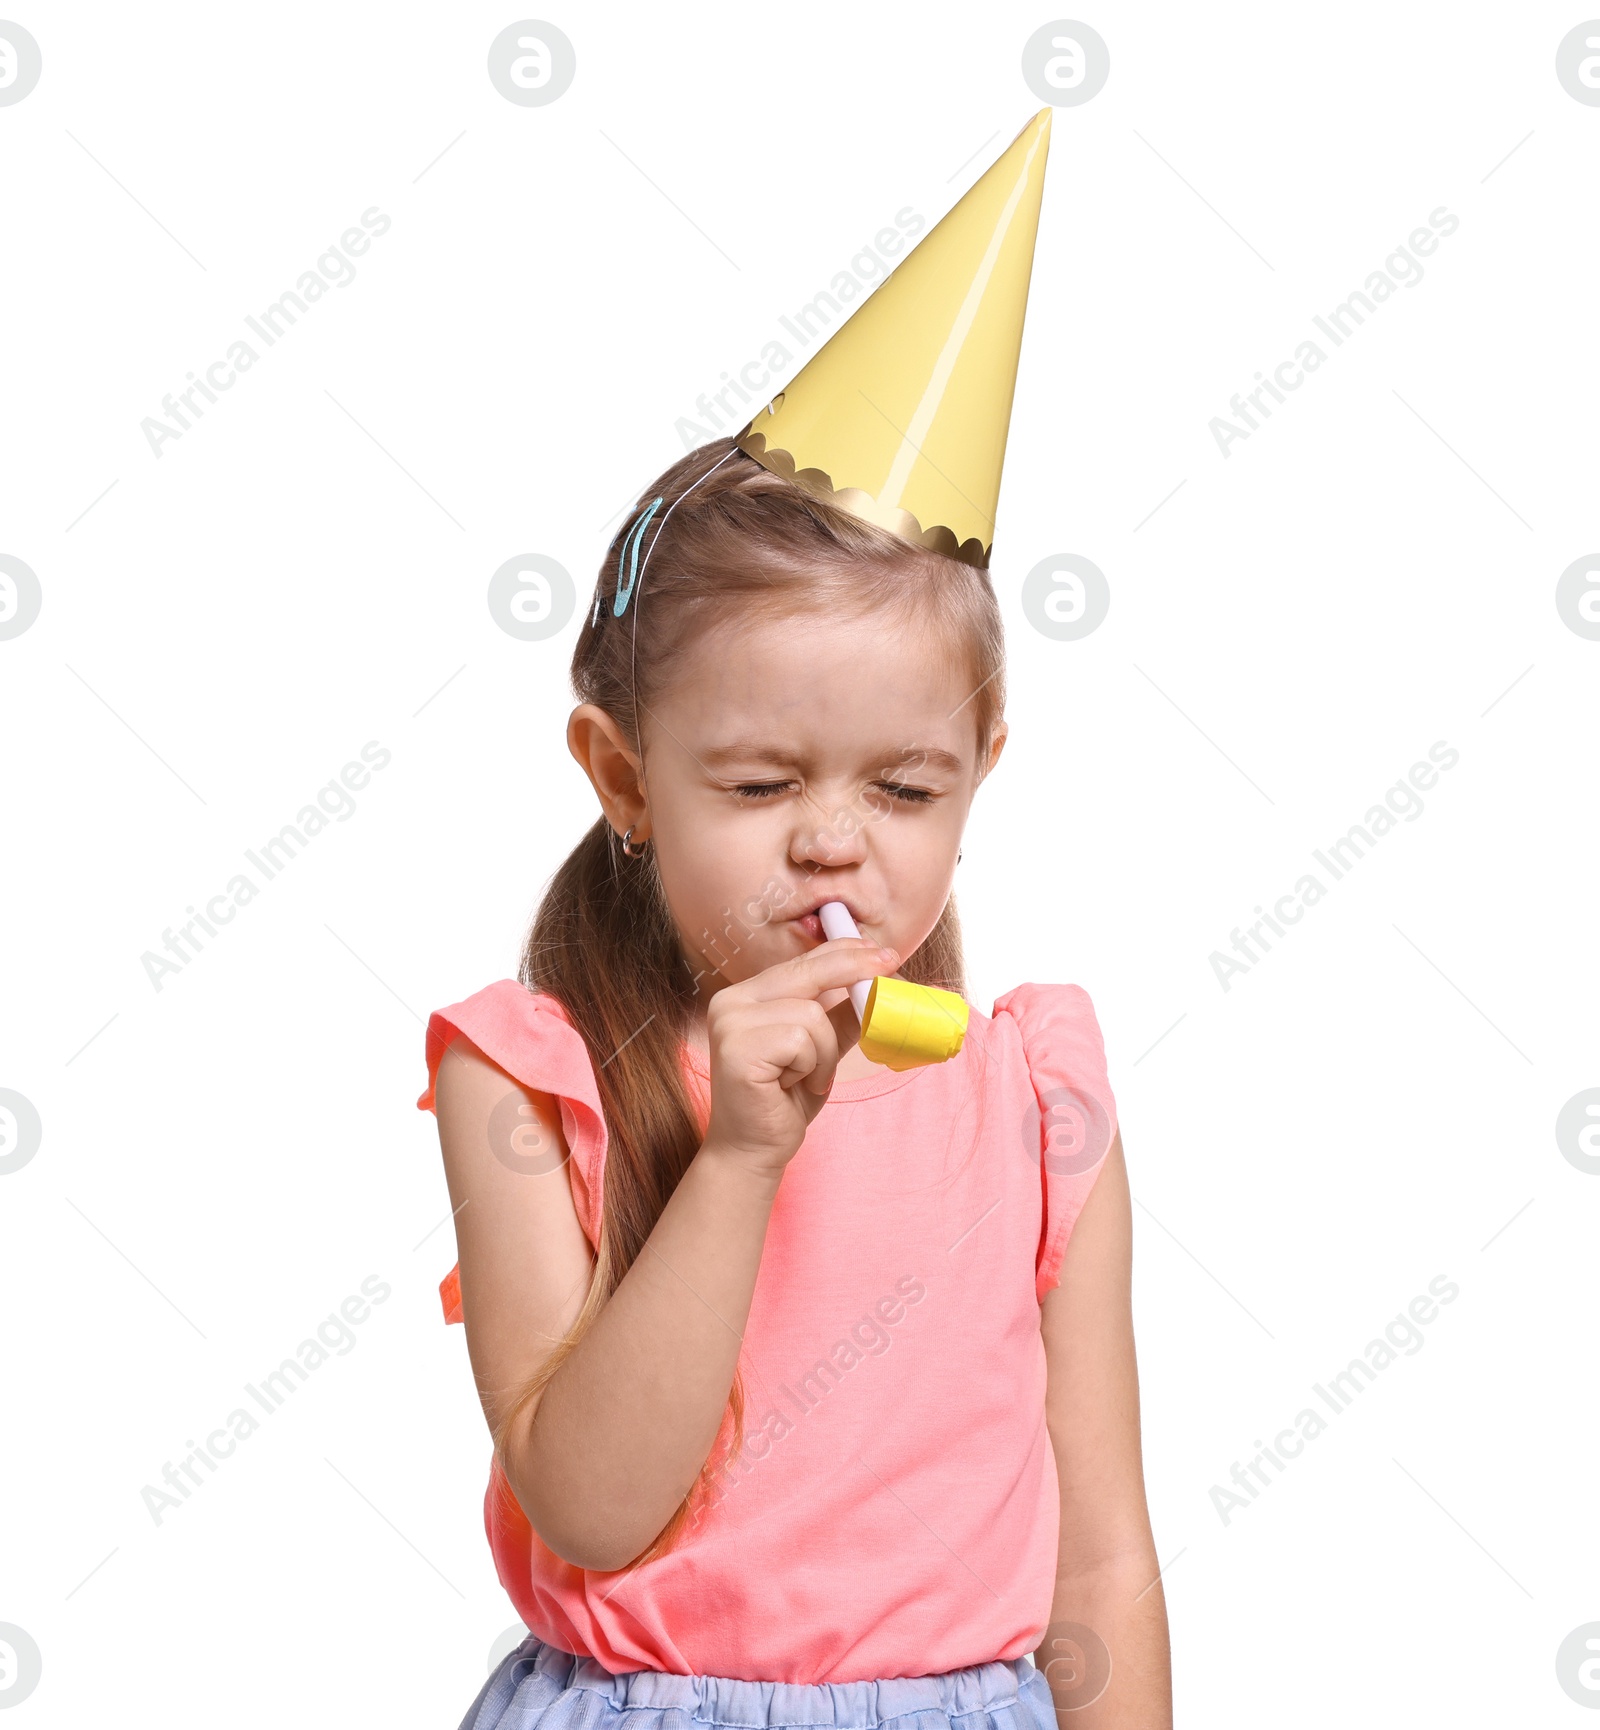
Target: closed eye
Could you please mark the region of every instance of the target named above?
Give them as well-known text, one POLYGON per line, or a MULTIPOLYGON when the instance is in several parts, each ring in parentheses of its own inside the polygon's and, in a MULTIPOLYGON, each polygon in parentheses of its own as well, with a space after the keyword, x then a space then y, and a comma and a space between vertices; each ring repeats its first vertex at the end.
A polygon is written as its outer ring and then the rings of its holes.
MULTIPOLYGON (((731 785, 729 789, 736 797, 748 800, 758 800, 778 796, 792 789, 796 783, 790 781, 767 783, 741 783, 731 785)), ((880 782, 874 784, 899 802, 910 804, 930 804, 936 796, 930 789, 907 786, 893 782, 880 782)))

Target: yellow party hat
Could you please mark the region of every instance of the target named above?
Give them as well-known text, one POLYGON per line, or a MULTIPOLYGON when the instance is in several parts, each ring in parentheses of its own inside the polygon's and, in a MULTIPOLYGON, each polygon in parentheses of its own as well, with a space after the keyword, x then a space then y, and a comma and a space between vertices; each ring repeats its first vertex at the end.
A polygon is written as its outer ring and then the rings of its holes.
POLYGON ((749 456, 813 494, 920 545, 985 569, 988 564, 1021 341, 1050 133, 1050 107, 1034 116, 1002 155, 735 441, 749 456))

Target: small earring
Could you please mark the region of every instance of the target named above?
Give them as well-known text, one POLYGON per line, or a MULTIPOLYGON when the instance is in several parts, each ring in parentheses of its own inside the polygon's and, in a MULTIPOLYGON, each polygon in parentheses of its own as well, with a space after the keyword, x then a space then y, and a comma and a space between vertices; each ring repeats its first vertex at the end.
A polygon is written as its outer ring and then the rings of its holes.
POLYGON ((958 866, 961 861, 963 857, 963 852, 958 849, 958 866))
POLYGON ((621 839, 621 848, 627 858, 638 858, 643 856, 648 843, 641 844, 637 849, 630 847, 630 842, 636 826, 630 826, 621 839))

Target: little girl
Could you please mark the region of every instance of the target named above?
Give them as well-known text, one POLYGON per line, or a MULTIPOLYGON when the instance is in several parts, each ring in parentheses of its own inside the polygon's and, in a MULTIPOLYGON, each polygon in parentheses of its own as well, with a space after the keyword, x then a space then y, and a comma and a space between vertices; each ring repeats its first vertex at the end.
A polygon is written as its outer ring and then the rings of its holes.
POLYGON ((985 562, 952 538, 869 520, 747 431, 696 450, 662 474, 613 541, 574 654, 569 749, 592 782, 602 813, 547 886, 518 973, 432 1015, 425 1054, 459 1245, 446 1313, 461 1320, 494 1448, 484 1519, 499 1578, 531 1633, 488 1677, 460 1730, 684 1730, 706 1726, 1017 1730, 1170 1724, 1165 1612, 1143 1490, 1130 1303, 1128 1187, 1100 1030, 1082 987, 1021 984, 971 1020, 955 1058, 902 1071, 868 1061, 846 987, 885 973, 962 994, 964 958, 950 890, 972 799, 1005 745, 1001 620, 985 562), (826 940, 817 908, 845 905, 862 936, 826 940))

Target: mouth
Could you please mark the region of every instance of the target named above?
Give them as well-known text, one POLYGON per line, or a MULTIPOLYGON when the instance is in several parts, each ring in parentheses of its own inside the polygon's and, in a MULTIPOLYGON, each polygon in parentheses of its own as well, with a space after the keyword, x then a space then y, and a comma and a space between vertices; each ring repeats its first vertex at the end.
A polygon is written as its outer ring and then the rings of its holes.
POLYGON ((810 942, 819 944, 827 940, 818 912, 819 907, 829 901, 837 901, 845 907, 863 935, 867 935, 866 923, 856 903, 836 893, 829 893, 818 897, 808 910, 791 916, 788 922, 810 942))

